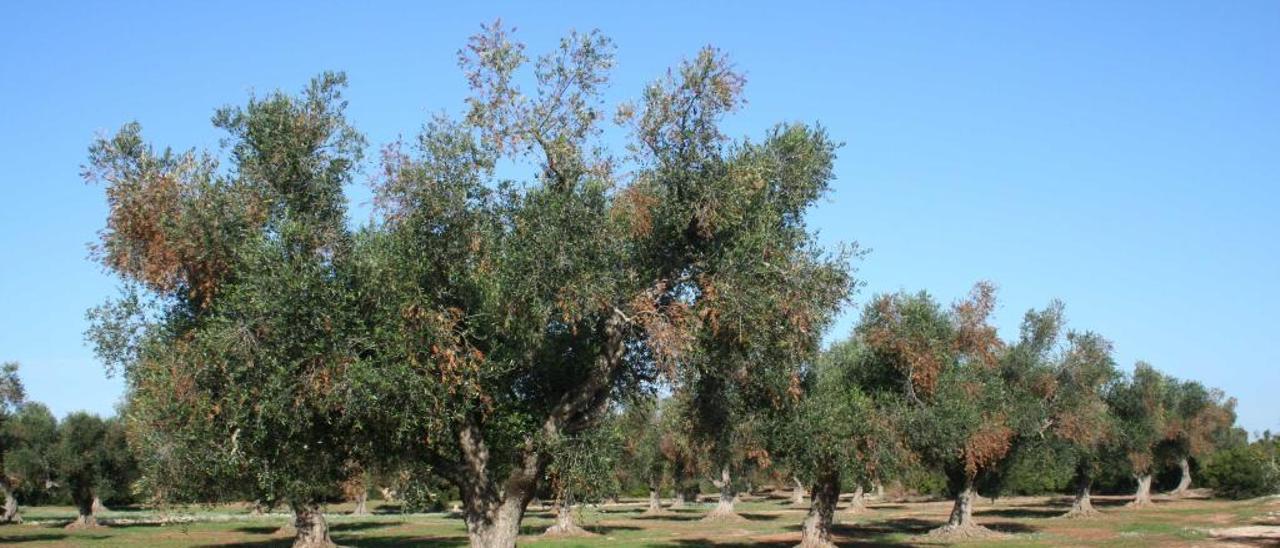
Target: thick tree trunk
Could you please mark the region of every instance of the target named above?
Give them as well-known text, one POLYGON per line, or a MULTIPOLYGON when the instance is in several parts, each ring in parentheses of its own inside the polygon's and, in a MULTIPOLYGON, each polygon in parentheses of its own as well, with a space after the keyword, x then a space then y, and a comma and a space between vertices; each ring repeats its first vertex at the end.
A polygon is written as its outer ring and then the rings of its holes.
POLYGON ((678 486, 674 491, 673 500, 669 507, 671 509, 680 509, 685 507, 685 494, 683 490, 678 486))
POLYGON ((799 506, 804 504, 805 491, 803 485, 799 479, 799 478, 793 476, 793 486, 791 494, 791 504, 794 506, 799 506))
POLYGON ((1136 489, 1134 498, 1131 502, 1127 504, 1128 507, 1139 508, 1151 505, 1152 501, 1150 492, 1152 477, 1149 473, 1137 477, 1138 484, 1136 489))
POLYGON ((11 484, 5 478, 0 478, 0 490, 2 490, 5 500, 3 515, 0 519, 0 522, 7 523, 22 523, 22 519, 20 514, 18 501, 11 484))
POLYGON ((539 434, 526 436, 525 445, 501 485, 490 473, 490 453, 482 434, 479 416, 468 417, 456 434, 462 462, 443 462, 443 469, 460 490, 469 541, 472 547, 495 548, 511 548, 515 545, 524 511, 533 496, 549 461, 548 455, 537 447, 535 438, 550 439, 584 429, 605 410, 612 384, 623 363, 625 349, 625 315, 619 312, 602 321, 601 329, 605 335, 603 349, 581 382, 562 394, 559 401, 544 419, 539 434))
POLYGON ((467 529, 470 546, 478 548, 510 548, 515 546, 524 509, 515 500, 509 499, 504 501, 485 515, 477 516, 470 511, 464 512, 467 524, 467 529))
POLYGON ((885 496, 885 491, 883 483, 878 479, 874 481, 873 489, 874 487, 874 495, 877 500, 883 500, 885 496))
POLYGON ((1184 457, 1179 460, 1179 465, 1181 472, 1181 477, 1177 487, 1170 492, 1171 495, 1178 496, 1185 495, 1189 489, 1192 481, 1190 468, 1188 459, 1184 457))
POLYGON ((337 546, 330 537, 327 522, 318 504, 312 503, 305 504, 293 504, 295 537, 293 548, 332 548, 337 546))
POLYGON ((1073 508, 1062 517, 1068 518, 1084 518, 1096 516, 1100 513, 1091 505, 1091 477, 1083 473, 1078 475, 1076 483, 1076 492, 1072 507, 1073 508))
POLYGON ((90 496, 82 496, 75 500, 78 512, 78 516, 76 520, 67 525, 65 529, 74 529, 95 528, 99 526, 94 513, 94 506, 93 501, 97 498, 90 496))
POLYGON ((929 536, 940 536, 950 538, 961 537, 959 538, 985 537, 993 534, 987 529, 979 525, 973 520, 972 513, 974 503, 978 496, 974 488, 973 479, 967 479, 962 489, 957 492, 952 510, 947 524, 929 532, 929 536))
POLYGON ((645 514, 654 514, 661 513, 662 509, 659 486, 652 481, 649 486, 649 500, 645 514))
POLYGON ((719 499, 716 507, 703 518, 705 520, 742 520, 743 518, 736 513, 734 509, 736 495, 733 485, 729 467, 728 465, 722 466, 719 480, 713 482, 719 490, 719 499))
POLYGON ((99 497, 95 495, 93 499, 92 506, 93 510, 95 514, 102 513, 109 511, 109 509, 104 505, 99 497))
POLYGON ((846 511, 846 514, 851 515, 856 515, 864 512, 866 508, 865 503, 864 490, 860 482, 856 485, 855 490, 850 500, 850 503, 846 511))
POLYGON ((834 511, 838 503, 840 482, 838 473, 825 473, 819 475, 812 488, 810 507, 802 526, 802 534, 801 541, 798 547, 805 548, 835 548, 831 538, 831 529, 834 511))
POLYGON ((367 492, 363 491, 356 495, 355 500, 356 506, 350 514, 354 516, 368 516, 370 513, 367 507, 367 492))
POLYGON ((566 500, 556 504, 556 523, 545 530, 544 535, 549 536, 573 537, 584 536, 589 536, 592 534, 576 524, 574 517, 571 498, 566 498, 566 500))

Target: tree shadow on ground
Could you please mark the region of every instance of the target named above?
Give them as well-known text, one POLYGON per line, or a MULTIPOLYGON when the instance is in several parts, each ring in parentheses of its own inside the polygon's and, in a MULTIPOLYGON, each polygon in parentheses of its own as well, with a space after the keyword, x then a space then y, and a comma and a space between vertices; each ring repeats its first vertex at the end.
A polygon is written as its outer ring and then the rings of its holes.
POLYGON ((990 516, 1012 518, 1039 518, 1056 517, 1061 515, 1065 512, 1061 509, 1051 508, 1048 509, 1031 507, 1016 507, 1012 508, 983 509, 974 511, 974 516, 990 516))
MULTIPOLYGON (((333 540, 339 545, 377 548, 409 546, 431 548, 455 548, 467 545, 467 539, 462 536, 425 536, 403 535, 380 537, 349 537, 342 535, 334 535, 333 540)), ((294 538, 288 537, 278 538, 227 544, 211 544, 197 545, 197 548, 270 548, 291 546, 294 538)))
POLYGON ((926 520, 917 518, 905 517, 901 518, 889 519, 855 524, 841 524, 833 526, 833 530, 840 529, 843 534, 850 536, 863 536, 867 533, 874 535, 888 535, 895 534, 916 535, 925 533, 941 525, 941 521, 926 520))
POLYGON ((697 538, 678 539, 665 544, 659 544, 656 546, 673 547, 683 547, 694 546, 701 547, 714 545, 717 548, 781 548, 794 546, 795 541, 760 541, 733 543, 716 542, 715 537, 701 537, 697 538))
POLYGON ((0 535, 0 545, 9 545, 32 542, 43 542, 62 541, 66 540, 69 535, 65 533, 37 533, 39 534, 16 536, 0 535))
POLYGON ((604 535, 619 531, 638 531, 643 529, 641 527, 625 525, 608 525, 596 524, 583 526, 584 529, 593 533, 604 535))
POLYGON ((246 525, 232 528, 233 531, 251 534, 271 534, 279 530, 279 526, 259 525, 246 525))
POLYGON ((328 525, 331 532, 359 531, 392 527, 402 525, 404 521, 362 521, 356 522, 332 523, 328 525))
POLYGON ((1003 533, 1018 534, 1033 533, 1040 530, 1039 527, 1017 522, 1004 522, 978 523, 989 529, 1003 533))
POLYGON ((373 510, 372 511, 373 514, 381 515, 394 514, 401 514, 403 509, 403 504, 387 503, 381 505, 373 510))
POLYGON ((746 513, 739 513, 740 516, 751 521, 772 521, 780 519, 781 516, 774 514, 746 513))
POLYGON ((676 521, 693 521, 701 518, 700 514, 678 513, 673 513, 679 511, 668 511, 662 514, 646 515, 636 516, 630 519, 641 520, 676 521))
POLYGON ((596 511, 601 514, 609 514, 613 515, 622 514, 627 514, 640 513, 648 508, 600 508, 596 511))

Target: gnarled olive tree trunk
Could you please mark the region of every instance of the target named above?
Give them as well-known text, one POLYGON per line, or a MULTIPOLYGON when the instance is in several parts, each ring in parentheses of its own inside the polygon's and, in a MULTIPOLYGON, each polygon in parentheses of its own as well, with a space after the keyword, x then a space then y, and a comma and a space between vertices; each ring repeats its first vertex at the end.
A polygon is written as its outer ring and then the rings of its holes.
POLYGON ((327 522, 318 503, 294 503, 290 505, 294 514, 294 539, 293 548, 332 548, 337 546, 330 537, 327 522))
POLYGON ((1179 465, 1181 473, 1180 480, 1176 488, 1169 492, 1170 495, 1179 496, 1186 494, 1190 487, 1192 480, 1188 457, 1184 457, 1179 460, 1179 465))
POLYGON ((564 499, 556 504, 556 522, 545 530, 544 535, 551 536, 588 536, 592 534, 579 526, 575 521, 572 509, 572 497, 567 495, 564 499))
POLYGON ((1082 472, 1077 474, 1076 483, 1076 491, 1075 496, 1071 510, 1062 517, 1070 518, 1080 518, 1096 516, 1100 513, 1091 505, 1091 487, 1092 479, 1090 475, 1082 472))
POLYGON ((73 496, 73 500, 77 508, 78 517, 65 527, 68 529, 78 529, 99 527, 95 514, 94 513, 94 501, 97 499, 92 494, 80 493, 73 496))
POLYGON ((948 522, 944 525, 929 532, 930 536, 940 536, 952 538, 957 537, 979 537, 989 535, 990 531, 976 523, 972 518, 973 507, 978 495, 974 487, 974 482, 972 478, 967 478, 962 487, 956 494, 952 510, 948 522))
POLYGON ((1128 507, 1141 508, 1152 504, 1151 492, 1151 487, 1152 477, 1149 472, 1145 474, 1139 475, 1136 477, 1138 483, 1133 500, 1127 504, 1128 507))
POLYGON ((0 522, 7 523, 21 523, 22 519, 19 510, 19 504, 12 485, 7 478, 0 477, 0 491, 2 491, 5 499, 3 514, 0 518, 0 522))
POLYGON ((614 314, 604 321, 602 327, 605 337, 602 351, 583 381, 566 391, 544 419, 539 434, 527 436, 515 462, 501 486, 491 475, 490 452, 481 432, 479 416, 468 416, 457 432, 457 441, 462 459, 461 463, 440 462, 440 470, 458 486, 463 502, 463 513, 471 546, 487 548, 514 548, 525 509, 537 490, 538 483, 550 461, 550 456, 540 449, 536 438, 551 439, 584 429, 605 410, 612 383, 622 366, 625 348, 624 319, 620 314, 614 314))
POLYGON ((364 516, 371 515, 367 507, 367 501, 368 497, 366 491, 362 491, 356 495, 355 500, 356 506, 350 514, 356 516, 364 516))
POLYGON ((649 496, 648 506, 645 513, 648 514, 654 514, 662 512, 662 508, 660 496, 660 486, 657 480, 651 478, 648 488, 649 496))
POLYGON ((720 476, 719 480, 713 480, 713 484, 719 489, 719 496, 717 506, 702 519, 707 520, 739 520, 743 519, 734 510, 736 494, 733 484, 729 466, 726 464, 721 467, 720 476))
POLYGON ((791 494, 791 504, 796 506, 803 505, 804 501, 805 491, 802 483, 798 478, 793 476, 793 486, 791 494))
POLYGON ((805 548, 835 548, 831 538, 831 529, 834 511, 838 503, 840 479, 839 472, 828 472, 820 474, 812 487, 810 507, 802 526, 802 534, 801 541, 798 547, 805 548))
POLYGON ((866 508, 865 503, 865 496, 864 489, 861 483, 858 483, 850 500, 850 504, 846 510, 846 514, 851 515, 856 515, 864 512, 866 508))

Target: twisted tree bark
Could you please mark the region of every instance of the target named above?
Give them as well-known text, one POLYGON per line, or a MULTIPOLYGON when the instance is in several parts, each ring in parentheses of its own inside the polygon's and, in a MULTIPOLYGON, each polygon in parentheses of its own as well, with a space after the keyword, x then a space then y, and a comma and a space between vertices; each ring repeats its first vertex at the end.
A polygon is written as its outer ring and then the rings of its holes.
POLYGON ((295 503, 291 504, 294 514, 294 526, 295 537, 293 548, 333 548, 337 546, 330 537, 327 523, 318 503, 295 503))
POLYGON ((793 476, 793 486, 791 494, 791 505, 796 506, 803 505, 804 501, 805 491, 803 485, 799 479, 799 478, 793 476))
POLYGON ((736 513, 734 508, 736 495, 733 485, 729 467, 728 465, 723 465, 721 469, 720 479, 712 482, 719 490, 719 498, 716 508, 707 514, 703 519, 712 521, 717 520, 742 520, 743 518, 736 513))
POLYGON ((831 529, 834 511, 838 503, 839 491, 839 474, 835 472, 828 472, 819 475, 812 488, 810 507, 802 526, 802 537, 798 548, 835 548, 831 535, 831 529))
POLYGON ((1179 496, 1185 495, 1188 491, 1192 482, 1190 467, 1188 458, 1184 457, 1179 460, 1179 465, 1181 472, 1181 477, 1177 486, 1169 493, 1170 495, 1179 496))
POLYGON ((1152 504, 1151 489, 1152 476, 1149 473, 1137 476, 1138 483, 1133 500, 1125 506, 1136 508, 1146 507, 1152 504))
POLYGON ((7 478, 0 477, 0 490, 2 490, 5 498, 5 502, 3 514, 0 518, 0 522, 7 523, 22 523, 22 519, 19 511, 19 504, 12 485, 7 478))

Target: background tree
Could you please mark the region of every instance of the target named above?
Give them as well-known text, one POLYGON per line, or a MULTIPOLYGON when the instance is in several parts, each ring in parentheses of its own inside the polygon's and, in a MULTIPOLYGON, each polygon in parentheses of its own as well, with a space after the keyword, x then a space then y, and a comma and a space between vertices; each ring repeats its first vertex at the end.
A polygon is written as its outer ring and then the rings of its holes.
POLYGON ((616 423, 610 421, 570 437, 561 438, 550 450, 554 456, 547 470, 547 485, 553 497, 557 522, 547 529, 545 534, 553 536, 578 536, 590 534, 577 524, 574 509, 576 504, 601 501, 617 492, 618 486, 614 481, 613 471, 619 458, 622 440, 616 423))
POLYGON ((1217 451, 1208 457, 1202 473, 1207 485, 1213 488, 1214 495, 1234 499, 1243 499, 1276 494, 1280 491, 1280 441, 1267 432, 1253 443, 1237 445, 1217 451))
POLYGON ((664 457, 662 443, 662 420, 660 401, 655 398, 645 398, 627 405, 618 420, 620 433, 621 450, 618 465, 625 471, 622 475, 628 479, 634 478, 646 487, 648 494, 647 515, 662 512, 661 495, 662 488, 669 483, 670 472, 667 459, 664 457))
MULTIPOLYGON (((847 479, 859 487, 880 474, 897 460, 907 456, 888 414, 861 390, 851 369, 858 366, 856 341, 849 341, 837 345, 822 354, 805 376, 802 396, 775 416, 770 434, 770 455, 808 484, 812 500, 802 530, 801 546, 833 546, 830 532, 842 482, 847 479)), ((860 498, 850 504, 861 504, 860 498)))
POLYGON ((966 536, 984 534, 985 530, 972 521, 972 507, 976 494, 975 486, 1005 458, 1016 435, 1016 418, 1011 416, 1010 393, 1000 368, 1000 357, 1004 346, 987 320, 995 305, 993 286, 980 282, 966 299, 958 302, 946 312, 926 293, 885 295, 875 299, 866 307, 856 333, 866 350, 860 369, 869 392, 894 399, 907 443, 926 468, 945 472, 955 503, 947 524, 932 534, 966 536))
POLYGON ((1087 517, 1097 514, 1091 503, 1091 486, 1103 462, 1105 446, 1114 440, 1117 434, 1115 422, 1105 396, 1119 377, 1112 355, 1112 343, 1094 332, 1071 333, 1067 336, 1068 348, 1054 371, 1053 383, 1046 387, 1050 438, 1065 459, 1075 464, 1075 496, 1072 508, 1066 515, 1070 517, 1087 517))
POLYGON ((105 420, 84 412, 75 412, 63 419, 58 427, 58 442, 53 448, 54 456, 53 461, 57 478, 68 491, 78 513, 78 518, 66 526, 69 529, 98 527, 98 523, 95 515, 94 502, 98 496, 96 490, 109 476, 111 465, 111 457, 106 446, 108 426, 105 420))
POLYGON ((344 120, 343 74, 326 73, 314 79, 300 97, 277 93, 216 111, 214 125, 228 132, 227 147, 234 168, 222 174, 211 156, 155 150, 144 144, 136 123, 92 145, 85 178, 105 184, 109 208, 108 221, 95 252, 102 263, 128 282, 126 295, 90 312, 94 325, 88 335, 110 370, 122 370, 128 385, 129 419, 155 491, 171 498, 215 498, 222 494, 255 493, 258 500, 287 500, 296 516, 296 546, 331 546, 319 504, 334 492, 344 476, 352 427, 344 410, 346 370, 356 358, 350 334, 349 282, 343 270, 350 246, 342 187, 351 181, 364 141, 344 120))
POLYGON ((661 402, 659 417, 660 437, 659 441, 661 454, 666 468, 670 471, 674 499, 668 508, 675 509, 683 508, 686 503, 695 503, 700 492, 700 479, 705 471, 704 449, 696 444, 690 433, 693 427, 690 423, 690 415, 680 407, 688 404, 684 392, 679 391, 661 402))
POLYGON ((15 362, 6 362, 0 365, 0 488, 5 500, 3 514, 0 518, 0 523, 22 522, 18 510, 18 501, 15 490, 15 485, 20 479, 9 474, 7 461, 21 442, 14 434, 13 429, 8 426, 25 399, 25 390, 17 372, 19 364, 15 362))
POLYGON ((1185 494, 1191 485, 1192 480, 1190 459, 1204 459, 1216 449, 1217 443, 1224 438, 1224 433, 1233 427, 1235 420, 1235 399, 1228 399, 1221 390, 1207 388, 1197 381, 1176 381, 1170 380, 1165 404, 1168 411, 1164 439, 1158 447, 1157 454, 1165 460, 1176 464, 1180 471, 1179 483, 1169 494, 1177 496, 1185 494))
MULTIPOLYGON (((10 448, 5 452, 4 474, 15 495, 12 499, 15 505, 21 499, 29 504, 47 501, 55 478, 54 449, 58 442, 58 427, 56 419, 44 404, 28 401, 20 406, 13 415, 5 420, 3 435, 10 448)), ((21 520, 15 509, 14 521, 21 520)))
POLYGON ((103 443, 104 458, 102 472, 94 488, 95 500, 95 513, 105 510, 109 505, 134 503, 134 487, 141 474, 137 461, 127 439, 126 426, 123 419, 116 416, 104 420, 105 428, 103 443))
POLYGON ((1133 372, 1123 381, 1115 384, 1107 395, 1107 401, 1117 421, 1119 435, 1115 440, 1113 448, 1118 466, 1127 467, 1137 483, 1134 499, 1129 506, 1142 507, 1151 504, 1151 483, 1155 460, 1155 448, 1164 436, 1168 414, 1165 397, 1168 389, 1169 379, 1150 365, 1141 361, 1136 364, 1133 372))

